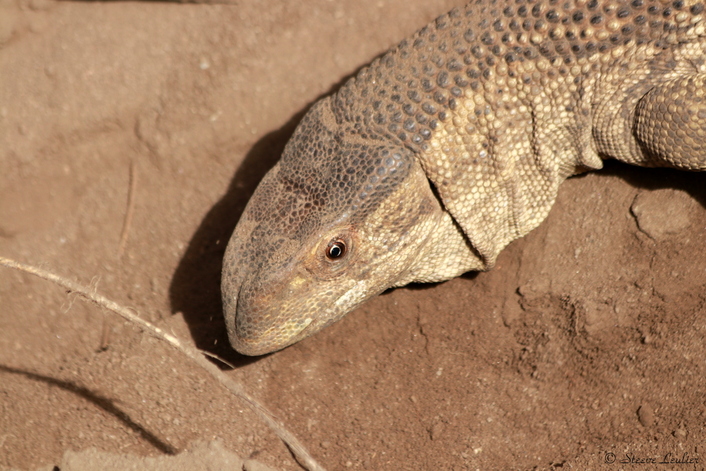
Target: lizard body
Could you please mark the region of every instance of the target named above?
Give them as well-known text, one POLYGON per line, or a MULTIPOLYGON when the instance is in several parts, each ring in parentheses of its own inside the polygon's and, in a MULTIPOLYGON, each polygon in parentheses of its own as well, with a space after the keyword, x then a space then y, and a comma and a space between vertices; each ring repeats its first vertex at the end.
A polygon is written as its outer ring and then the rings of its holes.
POLYGON ((450 279, 467 271, 491 269, 500 251, 510 242, 528 233, 546 218, 562 181, 573 174, 601 168, 603 158, 613 158, 636 165, 706 170, 706 15, 704 2, 693 0, 477 0, 436 20, 361 71, 333 95, 318 101, 301 121, 277 165, 263 178, 233 233, 224 258, 222 286, 225 319, 231 344, 242 354, 257 355, 281 349, 333 323, 362 302, 393 286, 450 279))

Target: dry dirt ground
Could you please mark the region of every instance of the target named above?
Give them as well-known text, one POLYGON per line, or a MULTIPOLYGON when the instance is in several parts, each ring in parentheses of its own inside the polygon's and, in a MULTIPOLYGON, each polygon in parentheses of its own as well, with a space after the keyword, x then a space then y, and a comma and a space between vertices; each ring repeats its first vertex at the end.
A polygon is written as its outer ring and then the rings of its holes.
MULTIPOLYGON (((276 159, 304 109, 362 65, 461 0, 269 1, 215 5, 156 2, 78 2, 43 0, 0 0, 0 255, 35 264, 86 283, 152 321, 236 364, 229 373, 276 413, 327 469, 416 470, 593 469, 688 470, 706 468, 706 176, 609 164, 605 170, 566 181, 550 217, 539 229, 505 249, 495 270, 436 285, 400 288, 374 299, 332 327, 282 352, 255 359, 240 357, 228 348, 220 313, 219 272, 225 244, 253 188, 276 159), (620 464, 624 460, 656 460, 656 464, 620 464)), ((299 470, 284 446, 252 413, 176 352, 48 282, 0 268, 0 468, 95 469, 66 451, 99 450, 114 453, 118 464, 193 449, 251 457, 278 470, 299 470)))

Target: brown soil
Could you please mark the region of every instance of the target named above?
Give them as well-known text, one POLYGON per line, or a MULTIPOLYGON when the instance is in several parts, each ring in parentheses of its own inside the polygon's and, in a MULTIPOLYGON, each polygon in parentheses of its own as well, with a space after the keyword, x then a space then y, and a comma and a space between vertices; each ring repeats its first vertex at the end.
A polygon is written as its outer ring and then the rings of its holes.
MULTIPOLYGON (((219 272, 224 246, 253 188, 275 159, 306 107, 376 55, 461 0, 331 2, 327 0, 240 2, 236 5, 0 0, 0 255, 43 266, 87 283, 148 319, 236 364, 230 373, 277 414, 328 469, 481 470, 508 469, 704 469, 706 461, 706 196, 703 175, 614 165, 564 183, 550 218, 538 229, 503 252, 495 270, 436 285, 401 288, 374 299, 336 325, 284 351, 257 359, 241 358, 228 348, 220 313, 219 272), (620 465, 625 456, 661 461, 667 454, 692 464, 620 465), (121 244, 131 184, 135 211, 121 244)), ((3 268, 0 272, 0 467, 31 469, 62 464, 65 451, 94 448, 129 458, 169 454, 215 440, 242 458, 254 457, 278 470, 298 469, 284 446, 244 406, 169 348, 47 282, 3 268)))

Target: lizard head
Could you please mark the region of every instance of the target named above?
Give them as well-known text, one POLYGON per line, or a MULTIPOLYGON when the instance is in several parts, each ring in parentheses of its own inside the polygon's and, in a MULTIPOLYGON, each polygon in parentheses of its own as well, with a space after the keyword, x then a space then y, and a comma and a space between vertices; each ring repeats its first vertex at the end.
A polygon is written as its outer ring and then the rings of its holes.
POLYGON ((429 255, 428 245, 437 243, 433 236, 457 238, 463 246, 467 245, 435 195, 421 167, 408 149, 344 131, 337 123, 326 99, 316 104, 304 118, 288 143, 279 162, 262 180, 248 204, 229 242, 224 259, 222 278, 224 314, 230 342, 238 352, 249 355, 258 355, 278 350, 309 336, 336 321, 363 301, 391 287, 424 280, 425 255, 429 255), (440 233, 439 227, 450 228, 455 235, 440 233))

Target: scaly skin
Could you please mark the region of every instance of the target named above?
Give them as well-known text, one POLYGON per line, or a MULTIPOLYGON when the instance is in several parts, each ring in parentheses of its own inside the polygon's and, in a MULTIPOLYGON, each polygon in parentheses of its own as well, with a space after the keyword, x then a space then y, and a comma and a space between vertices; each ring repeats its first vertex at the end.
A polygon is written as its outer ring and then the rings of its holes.
POLYGON ((258 186, 231 238, 224 260, 222 287, 226 325, 232 346, 242 354, 257 355, 281 349, 330 325, 365 300, 389 288, 411 283, 447 280, 470 270, 488 270, 507 243, 528 233, 546 218, 561 182, 573 174, 601 167, 605 157, 643 166, 667 166, 693 170, 706 170, 706 17, 703 0, 615 0, 479 0, 439 18, 362 71, 332 96, 320 100, 302 120, 278 163, 258 186))

